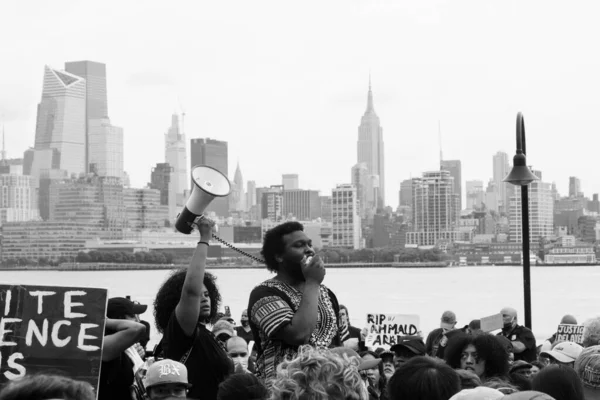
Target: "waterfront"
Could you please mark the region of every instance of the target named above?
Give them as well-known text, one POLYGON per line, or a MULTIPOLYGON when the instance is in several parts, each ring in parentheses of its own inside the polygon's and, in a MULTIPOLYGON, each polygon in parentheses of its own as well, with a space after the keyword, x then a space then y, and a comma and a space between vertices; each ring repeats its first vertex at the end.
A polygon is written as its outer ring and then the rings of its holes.
MULTIPOLYGON (((513 306, 519 311, 520 321, 523 321, 522 269, 518 267, 455 267, 451 268, 402 268, 398 269, 380 268, 366 268, 328 269, 324 283, 335 292, 340 302, 349 308, 352 325, 363 327, 366 314, 376 312, 418 314, 421 319, 421 329, 425 334, 439 326, 439 317, 444 310, 450 309, 456 312, 460 325, 465 325, 471 320, 496 313, 504 306, 513 306)), ((596 289, 600 278, 600 267, 536 267, 531 269, 532 277, 532 288, 533 330, 539 340, 552 335, 563 313, 572 313, 581 322, 587 318, 600 314, 597 305, 600 301, 600 292, 596 289)), ((166 270, 119 271, 33 271, 2 271, 2 284, 28 284, 100 287, 109 288, 109 297, 131 295, 133 299, 150 306, 142 318, 152 323, 152 335, 153 343, 159 337, 153 324, 152 305, 155 293, 170 271, 166 270)), ((223 300, 222 308, 229 306, 236 321, 247 303, 249 293, 256 284, 272 275, 265 269, 211 269, 217 276, 223 300)))

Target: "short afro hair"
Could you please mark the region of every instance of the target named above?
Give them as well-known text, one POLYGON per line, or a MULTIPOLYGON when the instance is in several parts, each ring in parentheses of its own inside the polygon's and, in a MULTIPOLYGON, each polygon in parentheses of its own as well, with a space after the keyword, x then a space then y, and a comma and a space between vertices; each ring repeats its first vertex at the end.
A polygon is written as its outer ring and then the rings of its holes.
POLYGON ((391 399, 434 400, 445 400, 450 398, 461 390, 461 381, 458 373, 451 368, 442 361, 435 358, 424 356, 418 356, 408 361, 398 368, 390 380, 387 387, 387 393, 391 399))
POLYGON ((294 221, 289 221, 276 226, 265 233, 261 253, 265 261, 268 271, 277 272, 279 267, 276 258, 276 256, 284 252, 285 244, 283 240, 283 236, 298 231, 304 231, 304 227, 301 223, 294 221))
MULTIPOLYGON (((156 327, 160 333, 164 333, 167 327, 169 321, 180 299, 187 270, 187 268, 174 270, 160 288, 157 293, 154 303, 154 314, 156 327)), ((217 318, 217 314, 221 301, 221 297, 216 282, 216 277, 209 272, 205 272, 203 282, 208 291, 211 302, 211 306, 210 316, 207 322, 214 322, 217 318)))
POLYGON ((449 366, 456 369, 461 367, 461 356, 465 348, 470 345, 474 346, 481 360, 485 360, 485 369, 484 373, 486 379, 494 377, 506 378, 509 370, 508 358, 509 354, 499 338, 493 335, 486 333, 480 333, 476 334, 462 334, 454 336, 449 340, 444 354, 446 362, 449 366))

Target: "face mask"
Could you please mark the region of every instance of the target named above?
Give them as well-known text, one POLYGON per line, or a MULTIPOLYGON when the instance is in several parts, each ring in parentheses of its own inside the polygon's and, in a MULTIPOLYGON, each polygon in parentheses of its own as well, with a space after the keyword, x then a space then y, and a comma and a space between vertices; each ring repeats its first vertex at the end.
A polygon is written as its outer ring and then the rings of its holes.
POLYGON ((248 361, 249 357, 248 356, 244 357, 238 356, 236 357, 232 357, 233 363, 234 361, 234 366, 236 366, 241 365, 246 371, 248 368, 248 361))
POLYGON ((504 324, 504 328, 507 329, 511 328, 513 324, 514 319, 509 322, 505 323, 504 324))

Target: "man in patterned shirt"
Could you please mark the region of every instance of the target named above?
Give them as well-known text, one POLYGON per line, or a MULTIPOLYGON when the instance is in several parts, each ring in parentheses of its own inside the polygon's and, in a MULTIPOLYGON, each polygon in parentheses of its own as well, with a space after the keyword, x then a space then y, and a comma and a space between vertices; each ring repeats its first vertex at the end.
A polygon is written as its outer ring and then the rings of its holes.
POLYGON ((250 295, 248 310, 251 328, 256 341, 255 346, 258 356, 256 366, 256 373, 269 387, 271 380, 275 377, 277 365, 288 357, 295 358, 299 345, 308 344, 320 348, 340 346, 338 323, 339 305, 334 293, 322 284, 325 274, 324 262, 314 253, 311 241, 304 232, 302 224, 295 222, 287 222, 273 228, 265 234, 262 251, 268 269, 277 275, 273 278, 268 280, 255 287, 250 295))

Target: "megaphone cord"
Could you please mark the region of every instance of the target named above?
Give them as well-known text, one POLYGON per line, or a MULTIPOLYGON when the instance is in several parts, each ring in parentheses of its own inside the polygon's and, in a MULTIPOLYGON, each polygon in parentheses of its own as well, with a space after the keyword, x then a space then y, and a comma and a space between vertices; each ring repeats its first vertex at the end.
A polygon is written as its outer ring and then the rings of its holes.
POLYGON ((265 261, 242 250, 236 247, 214 234, 212 234, 212 237, 219 242, 229 248, 253 260, 264 265, 265 261))

